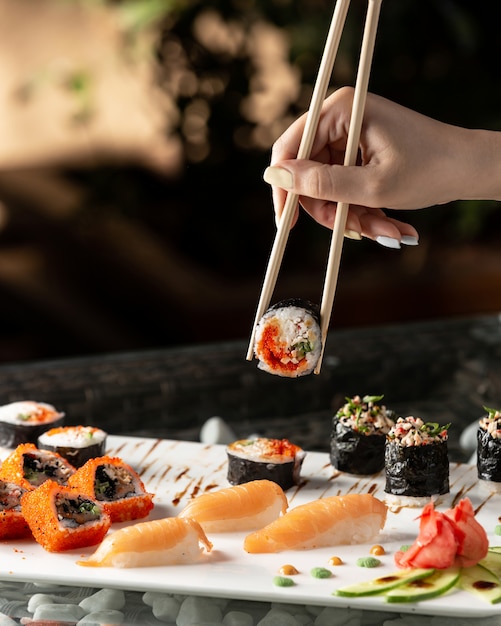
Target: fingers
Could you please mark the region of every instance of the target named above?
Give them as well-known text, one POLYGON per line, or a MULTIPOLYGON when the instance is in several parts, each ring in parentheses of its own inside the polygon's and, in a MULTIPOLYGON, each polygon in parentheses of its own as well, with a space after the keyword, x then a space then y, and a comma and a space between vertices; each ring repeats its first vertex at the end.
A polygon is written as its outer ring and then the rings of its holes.
MULTIPOLYGON (((364 237, 374 241, 385 247, 398 249, 403 245, 417 245, 419 241, 419 235, 416 229, 410 224, 388 217, 382 210, 350 205, 348 213, 345 231, 345 236, 351 239, 360 239, 364 237)), ((305 197, 300 199, 302 207, 316 222, 332 230, 336 212, 336 203, 317 200, 305 197)))

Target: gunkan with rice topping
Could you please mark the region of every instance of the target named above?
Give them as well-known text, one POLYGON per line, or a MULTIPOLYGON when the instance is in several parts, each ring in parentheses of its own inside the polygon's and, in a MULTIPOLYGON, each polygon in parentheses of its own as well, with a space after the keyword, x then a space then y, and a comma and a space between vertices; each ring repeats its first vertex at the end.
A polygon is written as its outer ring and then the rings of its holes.
POLYGON ((49 429, 57 426, 61 426, 64 420, 64 413, 57 411, 54 406, 46 403, 31 401, 18 401, 0 406, 0 446, 14 448, 23 443, 31 443, 36 444, 39 436, 44 432, 49 429))
POLYGON ((420 418, 412 416, 398 418, 386 437, 385 459, 386 485, 385 483, 386 502, 392 505, 422 507, 432 498, 449 493, 448 429, 450 424, 442 426, 437 423, 425 422, 420 418))
POLYGON ((501 492, 501 410, 485 407, 483 408, 488 414, 480 419, 477 434, 477 466, 478 478, 491 490, 496 493, 501 492))
POLYGON ((286 439, 271 439, 259 437, 258 438, 238 440, 227 446, 228 467, 227 478, 230 483, 234 485, 240 484, 255 480, 266 479, 275 482, 284 490, 298 484, 300 477, 300 471, 306 452, 286 439))
POLYGON ((359 475, 374 474, 384 469, 386 436, 394 424, 394 413, 379 403, 384 396, 356 395, 352 398, 346 398, 346 402, 337 412, 332 421, 330 456, 331 465, 340 471, 359 475))

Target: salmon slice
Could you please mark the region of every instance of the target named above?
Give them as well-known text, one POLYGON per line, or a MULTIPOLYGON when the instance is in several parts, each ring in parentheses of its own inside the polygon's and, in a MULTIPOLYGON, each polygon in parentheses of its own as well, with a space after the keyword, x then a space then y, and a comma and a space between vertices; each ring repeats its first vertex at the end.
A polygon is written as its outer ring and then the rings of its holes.
POLYGON ((212 493, 205 493, 193 499, 180 513, 179 517, 196 519, 206 532, 223 532, 246 531, 262 528, 276 519, 287 510, 288 502, 283 489, 273 481, 262 479, 218 490, 212 493))
POLYGON ((347 494, 349 495, 325 497, 296 507, 262 529, 248 535, 244 541, 244 550, 249 553, 269 553, 290 550, 308 549, 345 544, 365 543, 374 538, 385 525, 387 509, 385 504, 370 494, 347 494))
POLYGON ((106 536, 95 552, 85 561, 78 561, 77 565, 100 567, 117 567, 124 568, 192 563, 200 559, 204 547, 208 553, 212 550, 212 544, 207 538, 202 528, 195 520, 178 518, 173 517, 139 523, 117 530, 106 536))

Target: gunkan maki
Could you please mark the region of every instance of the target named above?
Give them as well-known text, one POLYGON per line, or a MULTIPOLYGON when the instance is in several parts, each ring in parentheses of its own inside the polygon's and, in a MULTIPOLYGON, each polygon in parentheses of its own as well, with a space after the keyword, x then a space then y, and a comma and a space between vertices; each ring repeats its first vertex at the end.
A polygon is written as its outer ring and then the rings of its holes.
POLYGON ((306 454, 300 447, 285 439, 271 439, 259 437, 258 438, 239 440, 227 445, 228 470, 227 478, 230 483, 235 485, 261 479, 266 479, 276 483, 285 490, 299 483, 301 467, 306 454))
POLYGON ((477 467, 478 477, 489 490, 497 493, 501 492, 501 410, 484 407, 488 414, 479 421, 479 427, 477 433, 477 467))
POLYGON ((384 396, 362 396, 357 395, 352 398, 346 398, 346 403, 338 410, 333 419, 330 446, 330 460, 332 465, 340 471, 360 475, 374 474, 381 471, 385 464, 385 451, 386 435, 395 423, 394 412, 389 410, 383 405, 378 404, 384 396))
POLYGON ((60 412, 53 406, 47 403, 31 401, 16 401, 0 407, 0 445, 9 448, 15 448, 19 445, 25 443, 31 443, 36 444, 39 436, 48 429, 61 426, 64 420, 64 413, 60 412))
POLYGON ((292 378, 310 374, 315 368, 320 357, 322 341, 319 319, 319 306, 303 299, 287 299, 279 302, 270 307, 259 321, 256 327, 254 350, 255 355, 259 362, 258 367, 266 372, 280 376, 292 378))
POLYGON ((400 506, 411 506, 422 507, 432 498, 436 499, 440 496, 449 493, 449 488, 448 429, 450 425, 442 426, 436 423, 425 422, 419 418, 411 416, 405 418, 399 417, 386 437, 385 454, 385 466, 386 480, 385 489, 387 503, 400 506))

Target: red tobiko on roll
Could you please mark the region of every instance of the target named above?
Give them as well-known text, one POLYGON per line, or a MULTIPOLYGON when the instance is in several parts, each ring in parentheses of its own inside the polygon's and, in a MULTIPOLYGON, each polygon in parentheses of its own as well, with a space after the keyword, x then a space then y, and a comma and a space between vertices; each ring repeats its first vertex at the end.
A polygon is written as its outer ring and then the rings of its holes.
POLYGON ((477 564, 480 560, 486 556, 488 548, 488 539, 485 531, 475 518, 473 508, 469 499, 465 498, 458 503, 454 508, 443 513, 436 511, 432 502, 425 506, 420 517, 420 525, 418 537, 408 550, 395 553, 395 562, 399 568, 428 568, 445 569, 452 566, 466 567, 477 564))

